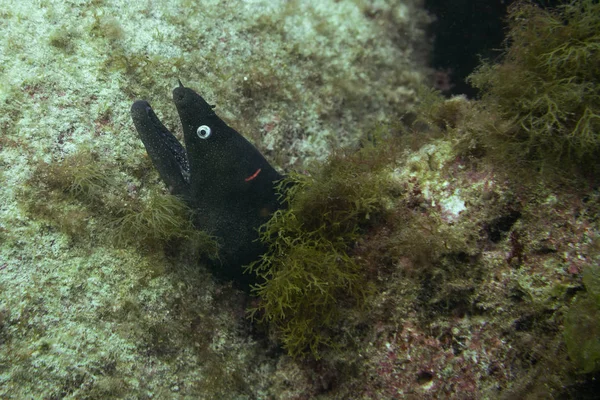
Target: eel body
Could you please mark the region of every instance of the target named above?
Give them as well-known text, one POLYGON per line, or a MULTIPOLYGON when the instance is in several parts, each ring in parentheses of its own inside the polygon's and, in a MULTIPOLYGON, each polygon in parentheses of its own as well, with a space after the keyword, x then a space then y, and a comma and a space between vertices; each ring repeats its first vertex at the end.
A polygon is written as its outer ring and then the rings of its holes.
POLYGON ((185 148, 160 121, 147 101, 139 100, 131 106, 131 115, 137 131, 155 167, 171 192, 183 199, 194 212, 194 225, 216 237, 220 245, 219 261, 210 263, 213 271, 218 277, 235 281, 245 287, 254 282, 253 276, 243 273, 243 266, 257 259, 264 251, 264 245, 259 242, 257 229, 270 218, 271 214, 281 207, 274 185, 283 178, 253 145, 216 115, 214 108, 192 89, 184 87, 181 83, 173 91, 173 98, 182 124, 185 148))

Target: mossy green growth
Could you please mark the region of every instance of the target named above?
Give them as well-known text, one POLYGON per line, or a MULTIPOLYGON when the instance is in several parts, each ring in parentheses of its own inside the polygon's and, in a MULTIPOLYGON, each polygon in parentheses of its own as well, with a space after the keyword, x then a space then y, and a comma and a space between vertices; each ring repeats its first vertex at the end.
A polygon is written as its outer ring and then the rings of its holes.
POLYGON ((24 207, 31 216, 46 221, 56 227, 75 240, 94 238, 102 240, 117 246, 137 246, 149 250, 155 250, 171 244, 196 254, 202 253, 212 258, 218 257, 218 246, 216 241, 205 232, 195 229, 192 222, 192 211, 178 198, 167 193, 156 186, 143 187, 133 195, 125 190, 126 182, 121 182, 116 165, 104 159, 91 149, 82 148, 60 161, 38 163, 33 175, 22 190, 20 195, 24 207))
POLYGON ((151 246, 174 240, 181 240, 186 241, 192 246, 192 250, 206 253, 209 257, 214 259, 218 258, 218 246, 216 240, 206 232, 196 229, 192 222, 191 211, 182 200, 173 195, 156 192, 152 192, 146 200, 129 208, 124 209, 109 222, 109 230, 114 234, 113 241, 117 244, 134 244, 145 243, 151 246))
POLYGON ((77 151, 61 160, 50 162, 40 162, 35 166, 33 175, 20 190, 21 204, 29 215, 44 221, 57 228, 75 240, 91 237, 92 233, 90 229, 96 216, 104 214, 101 210, 106 209, 107 197, 116 187, 116 179, 111 168, 97 167, 101 162, 97 154, 88 148, 82 147, 77 151))
POLYGON ((531 162, 541 167, 552 166, 559 163, 559 168, 566 169, 571 166, 583 166, 596 165, 595 160, 600 154, 600 4, 594 0, 572 1, 555 9, 543 9, 527 1, 516 1, 509 9, 509 27, 503 59, 499 64, 485 62, 469 77, 469 81, 482 92, 484 105, 491 110, 495 110, 503 120, 511 121, 509 129, 491 129, 482 139, 497 156, 520 164, 531 162))
POLYGON ((596 265, 590 265, 584 272, 583 281, 588 292, 578 296, 574 301, 565 318, 564 338, 567 348, 569 356, 581 372, 588 373, 600 371, 600 266, 596 265))
POLYGON ((59 27, 52 32, 49 37, 49 41, 50 45, 69 54, 73 52, 73 46, 74 33, 66 27, 59 27))
POLYGON ((260 239, 269 245, 269 251, 247 268, 265 280, 252 290, 261 300, 257 308, 249 310, 251 316, 271 326, 291 356, 304 356, 310 354, 317 359, 324 348, 339 345, 336 339, 340 319, 348 311, 364 304, 364 299, 372 289, 361 261, 352 256, 353 247, 361 232, 385 214, 392 185, 387 177, 393 158, 393 146, 375 146, 369 143, 356 152, 338 151, 324 164, 318 166, 308 174, 292 173, 279 184, 279 190, 284 194, 288 207, 275 213, 269 222, 261 227, 260 239))
POLYGON ((584 271, 583 278, 583 282, 589 294, 593 299, 600 308, 600 266, 594 265, 589 267, 584 271))

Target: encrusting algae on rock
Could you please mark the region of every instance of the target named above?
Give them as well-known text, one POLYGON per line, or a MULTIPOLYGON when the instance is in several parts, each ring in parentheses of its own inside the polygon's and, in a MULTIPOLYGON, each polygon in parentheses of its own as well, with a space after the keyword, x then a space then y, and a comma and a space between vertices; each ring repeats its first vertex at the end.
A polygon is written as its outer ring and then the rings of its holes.
POLYGON ((398 13, 393 3, 359 4, 353 1, 264 1, 227 4, 216 2, 129 3, 119 0, 111 0, 73 6, 64 2, 7 1, 1 13, 0 38, 2 69, 0 84, 0 162, 3 166, 0 215, 0 397, 69 398, 172 397, 216 398, 279 397, 298 390, 308 392, 313 385, 294 361, 277 366, 280 358, 266 354, 244 319, 244 297, 226 285, 216 285, 207 270, 197 264, 199 250, 214 251, 214 246, 195 248, 188 211, 168 195, 146 156, 132 125, 128 109, 135 98, 151 98, 163 121, 176 121, 167 91, 179 78, 194 85, 208 99, 216 101, 226 123, 250 135, 249 140, 279 167, 301 169, 310 159, 326 159, 329 142, 351 143, 372 122, 397 114, 414 102, 412 91, 422 77, 422 61, 413 50, 424 41, 422 28, 429 18, 417 3, 406 3, 398 13), (404 30, 401 46, 394 40, 398 28, 404 30))
POLYGON ((479 69, 483 100, 443 99, 416 86, 422 74, 408 68, 411 43, 421 43, 418 22, 428 21, 412 2, 268 2, 247 2, 232 8, 222 3, 123 4, 114 0, 79 8, 76 15, 59 2, 25 10, 20 3, 3 12, 2 45, 21 56, 4 59, 0 108, 2 179, 0 217, 0 396, 64 398, 362 398, 581 398, 592 389, 598 366, 596 265, 599 261, 597 215, 600 210, 593 146, 581 153, 578 120, 595 133, 594 93, 583 91, 587 110, 569 108, 544 138, 545 113, 533 106, 546 99, 561 105, 567 92, 555 98, 550 86, 564 83, 572 69, 573 83, 589 89, 597 84, 596 68, 584 61, 581 68, 556 68, 556 82, 529 59, 521 64, 518 32, 524 33, 538 60, 555 61, 537 49, 568 49, 570 37, 592 47, 598 38, 582 27, 597 5, 589 0, 548 12, 523 1, 514 4, 505 61, 479 69), (263 277, 250 298, 226 284, 216 283, 198 260, 200 250, 214 255, 216 244, 205 234, 199 247, 188 207, 167 192, 138 141, 127 111, 134 98, 152 98, 164 121, 176 120, 166 90, 180 78, 219 103, 223 120, 245 134, 277 166, 290 171, 281 195, 288 208, 278 210, 259 233, 267 250, 247 271, 263 277), (537 84, 540 77, 549 84, 541 101, 528 92, 514 97, 502 87, 537 84), (497 74, 514 67, 524 74, 506 74, 507 78, 535 77, 532 82, 496 81, 497 74), (555 145, 572 132, 571 152, 559 153, 555 145), (562 36, 529 35, 547 31, 548 16, 562 36), (26 39, 39 45, 40 53, 20 45, 26 39), (397 41, 400 26, 410 40, 397 41), (533 43, 538 36, 557 47, 533 43), (560 168, 550 168, 550 160, 561 160, 560 168), (249 308, 255 323, 243 318, 249 308))

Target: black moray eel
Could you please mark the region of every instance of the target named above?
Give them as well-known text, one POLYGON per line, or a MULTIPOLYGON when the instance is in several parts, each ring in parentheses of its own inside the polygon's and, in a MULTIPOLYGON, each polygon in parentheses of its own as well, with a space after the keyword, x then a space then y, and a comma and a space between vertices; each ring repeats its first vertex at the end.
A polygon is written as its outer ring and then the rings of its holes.
POLYGON ((242 266, 256 260, 265 250, 264 245, 259 242, 257 228, 268 220, 273 212, 282 206, 273 185, 283 178, 266 160, 260 152, 240 134, 218 117, 211 106, 198 94, 191 89, 184 87, 179 81, 179 86, 173 90, 173 97, 183 128, 185 148, 161 122, 146 101, 138 100, 131 106, 131 115, 137 131, 155 167, 171 192, 183 199, 194 212, 194 225, 216 237, 220 244, 219 261, 208 263, 217 277, 233 281, 245 288, 256 279, 253 275, 243 274, 242 266))

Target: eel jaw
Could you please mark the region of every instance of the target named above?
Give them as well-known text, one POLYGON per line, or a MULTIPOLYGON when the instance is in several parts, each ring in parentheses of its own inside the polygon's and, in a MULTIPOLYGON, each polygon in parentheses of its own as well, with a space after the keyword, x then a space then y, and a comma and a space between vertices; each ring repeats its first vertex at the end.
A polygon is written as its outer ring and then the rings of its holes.
POLYGON ((139 135, 153 164, 158 171, 160 176, 169 188, 172 194, 186 197, 190 195, 190 171, 187 153, 185 149, 170 131, 161 123, 148 102, 142 100, 138 100, 131 106, 131 113, 134 124, 139 135))

